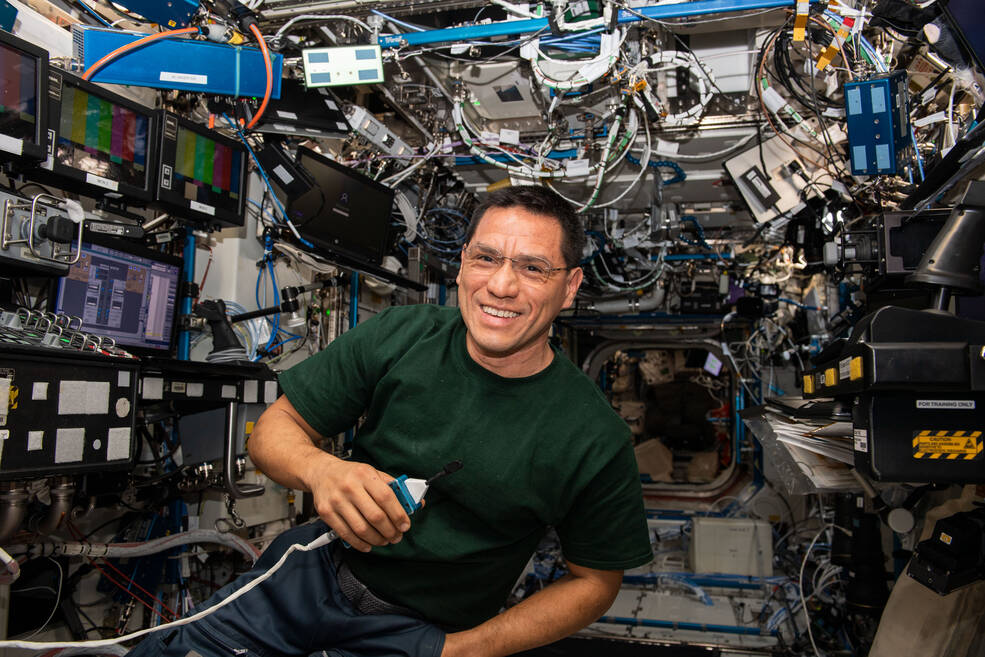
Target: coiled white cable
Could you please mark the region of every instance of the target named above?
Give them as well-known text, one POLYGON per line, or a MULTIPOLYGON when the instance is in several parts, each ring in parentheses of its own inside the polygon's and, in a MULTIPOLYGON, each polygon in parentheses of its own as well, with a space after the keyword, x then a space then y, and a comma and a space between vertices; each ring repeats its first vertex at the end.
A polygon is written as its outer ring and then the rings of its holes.
POLYGON ((114 638, 88 641, 56 642, 45 642, 10 640, 0 641, 0 648, 14 648, 32 650, 47 650, 55 648, 92 648, 114 646, 121 643, 156 632, 189 624, 200 620, 238 599, 267 580, 285 563, 289 555, 296 551, 306 552, 326 546, 338 537, 334 531, 329 531, 305 545, 299 544, 292 544, 271 568, 217 604, 188 617, 114 638))

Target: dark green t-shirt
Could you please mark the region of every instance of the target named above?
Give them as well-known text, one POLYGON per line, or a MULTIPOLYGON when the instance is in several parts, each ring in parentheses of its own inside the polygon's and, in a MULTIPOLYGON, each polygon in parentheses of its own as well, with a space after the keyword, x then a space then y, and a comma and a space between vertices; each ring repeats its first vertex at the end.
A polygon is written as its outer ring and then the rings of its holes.
POLYGON ((365 410, 367 418, 353 441, 353 458, 396 476, 428 478, 452 460, 461 459, 465 468, 434 483, 426 497, 426 506, 412 517, 412 526, 398 545, 375 548, 368 554, 348 551, 345 559, 359 579, 382 598, 418 610, 430 620, 448 627, 471 627, 495 616, 548 526, 556 527, 566 560, 588 568, 618 570, 645 565, 652 557, 637 468, 626 423, 616 415, 596 385, 559 352, 547 369, 527 378, 503 378, 478 365, 466 352, 466 328, 457 309, 432 306, 393 307, 336 339, 329 347, 279 376, 288 400, 317 432, 331 436, 352 427, 365 410))

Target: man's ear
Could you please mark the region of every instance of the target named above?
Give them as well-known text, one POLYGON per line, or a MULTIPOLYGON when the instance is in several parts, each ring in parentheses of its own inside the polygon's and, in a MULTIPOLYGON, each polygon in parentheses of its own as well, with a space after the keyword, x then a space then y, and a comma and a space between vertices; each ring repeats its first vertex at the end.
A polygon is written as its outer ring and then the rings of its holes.
POLYGON ((567 272, 567 279, 565 285, 565 299, 563 308, 568 308, 572 306, 576 296, 584 277, 583 270, 579 266, 567 272))

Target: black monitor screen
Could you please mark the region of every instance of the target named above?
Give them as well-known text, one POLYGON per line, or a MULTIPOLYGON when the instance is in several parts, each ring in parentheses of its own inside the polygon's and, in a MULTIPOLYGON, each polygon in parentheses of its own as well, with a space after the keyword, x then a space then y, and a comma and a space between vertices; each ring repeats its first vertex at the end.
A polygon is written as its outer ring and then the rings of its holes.
POLYGON ((980 66, 985 66, 985 16, 982 12, 981 0, 951 0, 947 5, 947 10, 953 18, 953 22, 980 66))
POLYGON ((331 251, 338 251, 373 264, 380 264, 387 248, 394 192, 386 186, 303 147, 298 149, 298 163, 309 175, 314 187, 302 196, 291 200, 287 212, 303 237, 331 251))
MULTIPOLYGON (((113 338, 119 345, 138 354, 157 353, 165 357, 173 348, 175 309, 181 273, 181 260, 151 251, 121 243, 113 246, 84 242, 79 260, 60 281, 54 311, 60 313, 81 317, 84 331, 113 338)), ((115 244, 107 239, 106 244, 115 244)))
POLYGON ((109 180, 113 180, 139 188, 146 188, 148 172, 148 140, 150 125, 150 116, 85 91, 67 83, 62 90, 61 113, 55 148, 55 159, 57 163, 82 170, 109 180))
POLYGON ((28 157, 37 161, 43 158, 46 146, 44 119, 44 95, 40 92, 43 76, 47 67, 47 52, 0 30, 0 155, 11 157, 28 157))
POLYGON ((20 139, 33 139, 36 131, 38 98, 37 79, 37 59, 0 43, 0 100, 0 132, 5 135, 20 139))
POLYGON ((199 134, 180 125, 177 134, 177 155, 175 165, 175 176, 178 187, 186 200, 237 211, 240 204, 243 165, 244 159, 242 150, 231 147, 211 137, 199 134))
POLYGON ((169 112, 161 112, 161 125, 160 172, 157 187, 157 198, 160 203, 176 210, 175 215, 195 223, 219 224, 237 226, 243 225, 247 163, 247 153, 243 144, 169 112))

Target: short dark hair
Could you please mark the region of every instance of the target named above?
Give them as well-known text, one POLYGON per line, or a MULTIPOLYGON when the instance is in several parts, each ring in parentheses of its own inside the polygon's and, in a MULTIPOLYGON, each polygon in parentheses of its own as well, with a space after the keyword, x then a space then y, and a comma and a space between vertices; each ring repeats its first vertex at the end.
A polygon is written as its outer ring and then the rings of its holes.
POLYGON ((562 229, 561 251, 565 266, 570 268, 578 265, 582 258, 587 239, 581 222, 572 205, 555 192, 543 186, 533 185, 507 187, 490 193, 476 210, 466 232, 465 243, 469 243, 473 237, 481 219, 489 209, 498 208, 520 207, 534 214, 544 215, 557 219, 562 229))

